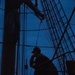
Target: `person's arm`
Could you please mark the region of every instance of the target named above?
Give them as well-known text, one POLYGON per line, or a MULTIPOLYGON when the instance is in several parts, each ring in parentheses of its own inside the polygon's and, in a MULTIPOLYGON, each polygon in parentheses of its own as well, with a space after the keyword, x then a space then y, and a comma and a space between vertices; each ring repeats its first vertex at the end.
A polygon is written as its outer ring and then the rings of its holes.
POLYGON ((31 67, 35 68, 35 61, 34 60, 35 56, 33 54, 30 59, 30 67, 31 67))

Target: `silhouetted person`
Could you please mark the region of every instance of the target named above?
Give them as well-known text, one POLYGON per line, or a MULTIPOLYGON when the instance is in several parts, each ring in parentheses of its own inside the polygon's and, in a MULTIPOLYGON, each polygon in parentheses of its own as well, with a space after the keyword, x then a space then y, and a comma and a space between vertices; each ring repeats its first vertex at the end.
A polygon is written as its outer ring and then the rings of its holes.
POLYGON ((35 46, 32 52, 32 55, 30 59, 30 66, 35 69, 34 75, 58 75, 57 69, 56 68, 49 58, 42 54, 40 48, 36 46, 36 48, 35 46))

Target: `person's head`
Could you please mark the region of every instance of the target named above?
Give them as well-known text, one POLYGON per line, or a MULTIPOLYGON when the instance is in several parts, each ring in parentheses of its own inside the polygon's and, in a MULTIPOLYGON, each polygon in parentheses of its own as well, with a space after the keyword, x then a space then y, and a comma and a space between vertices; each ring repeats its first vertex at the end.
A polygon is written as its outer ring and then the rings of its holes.
POLYGON ((38 56, 41 52, 40 48, 36 46, 35 46, 32 52, 35 56, 38 56))

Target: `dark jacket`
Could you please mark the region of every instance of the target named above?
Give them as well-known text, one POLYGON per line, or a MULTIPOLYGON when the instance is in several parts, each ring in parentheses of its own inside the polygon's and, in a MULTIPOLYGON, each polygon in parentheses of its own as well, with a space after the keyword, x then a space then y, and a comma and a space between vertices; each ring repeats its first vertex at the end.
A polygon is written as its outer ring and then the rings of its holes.
POLYGON ((39 54, 39 56, 35 58, 35 61, 34 58, 31 58, 30 61, 30 66, 35 69, 34 75, 58 75, 57 69, 56 68, 52 62, 51 62, 49 58, 42 54, 39 54), (36 63, 35 64, 35 65, 32 64, 36 63))

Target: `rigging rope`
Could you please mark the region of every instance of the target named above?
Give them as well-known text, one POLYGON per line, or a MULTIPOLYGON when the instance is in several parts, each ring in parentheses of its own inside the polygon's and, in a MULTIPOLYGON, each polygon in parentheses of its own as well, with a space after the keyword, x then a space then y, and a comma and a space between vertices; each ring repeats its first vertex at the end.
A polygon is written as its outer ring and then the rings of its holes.
POLYGON ((39 24, 38 35, 37 33, 36 45, 37 47, 39 36, 40 31, 42 20, 39 24))
MULTIPOLYGON (((24 58, 25 56, 24 61, 25 59, 24 66, 25 70, 24 74, 27 75, 28 75, 28 69, 27 56, 27 50, 25 46, 25 51, 24 58)), ((25 28, 27 31, 27 13, 25 16, 25 28)), ((26 30, 24 36, 25 34, 25 41, 24 41, 26 45, 27 43, 27 32, 26 30)), ((24 4, 24 13, 27 12, 27 8, 24 4)))
MULTIPOLYGON (((43 30, 45 30, 44 32, 45 35, 50 45, 50 35, 48 35, 48 32, 46 30, 49 30, 51 27, 46 28, 42 29, 41 29, 42 19, 39 24, 39 26, 38 30, 34 30, 37 31, 38 31, 38 33, 36 43, 36 47, 38 43, 39 35, 40 31, 43 30)), ((44 23, 43 26, 45 26, 44 23)), ((50 46, 49 48, 51 48, 50 46)))

